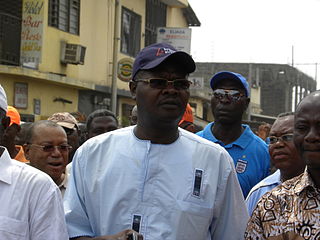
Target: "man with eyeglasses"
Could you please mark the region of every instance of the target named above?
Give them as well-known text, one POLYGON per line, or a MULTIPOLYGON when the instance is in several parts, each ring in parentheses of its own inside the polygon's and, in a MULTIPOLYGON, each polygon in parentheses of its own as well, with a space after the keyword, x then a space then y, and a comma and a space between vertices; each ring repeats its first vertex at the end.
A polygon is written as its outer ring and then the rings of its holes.
POLYGON ((65 240, 69 239, 65 223, 61 195, 58 188, 48 175, 36 169, 25 164, 12 159, 11 158, 6 148, 3 147, 3 136, 10 123, 10 117, 6 117, 7 105, 6 93, 0 84, 0 240, 24 240, 28 239, 33 240, 54 240, 58 239, 65 240))
POLYGON ((300 175, 304 171, 305 167, 305 163, 299 155, 293 142, 294 118, 294 113, 290 113, 284 113, 279 115, 274 123, 271 128, 270 133, 270 137, 269 150, 271 162, 276 169, 279 169, 271 175, 264 179, 251 189, 251 190, 247 197, 246 202, 250 216, 259 200, 265 193, 270 191, 277 186, 283 182, 296 176, 300 175))
POLYGON ((211 102, 211 107, 214 118, 214 122, 207 125, 204 130, 196 134, 206 139, 219 144, 226 149, 233 159, 239 182, 244 196, 245 198, 253 186, 269 175, 269 168, 270 164, 267 144, 260 138, 253 133, 248 125, 242 123, 242 117, 248 106, 250 101, 249 93, 250 91, 249 86, 245 78, 240 74, 226 71, 216 73, 211 79, 210 84, 213 91, 211 102))
POLYGON ((71 239, 107 239, 105 235, 129 228, 141 233, 147 239, 189 239, 196 240, 229 239, 237 240, 242 239, 248 216, 241 190, 234 171, 232 159, 223 148, 178 127, 180 121, 188 103, 190 82, 187 80, 188 74, 195 70, 195 63, 189 54, 175 49, 169 44, 152 44, 141 50, 135 60, 133 67, 133 78, 130 84, 131 93, 137 104, 138 118, 137 125, 113 131, 90 139, 79 148, 73 160, 72 171, 64 203, 68 228, 71 239))
POLYGON ((67 136, 63 128, 59 125, 51 121, 47 120, 42 120, 36 122, 32 124, 28 130, 26 140, 27 138, 27 144, 24 145, 25 155, 31 166, 32 166, 48 174, 57 185, 60 189, 62 196, 63 196, 67 186, 68 176, 65 172, 68 161, 68 154, 72 147, 68 143, 67 136))
POLYGON ((280 240, 284 239, 289 240, 318 240, 320 236, 320 135, 320 89, 308 95, 298 104, 294 118, 294 127, 293 142, 300 156, 306 165, 304 172, 298 176, 288 180, 283 183, 264 195, 259 201, 248 223, 245 235, 245 240, 280 240))

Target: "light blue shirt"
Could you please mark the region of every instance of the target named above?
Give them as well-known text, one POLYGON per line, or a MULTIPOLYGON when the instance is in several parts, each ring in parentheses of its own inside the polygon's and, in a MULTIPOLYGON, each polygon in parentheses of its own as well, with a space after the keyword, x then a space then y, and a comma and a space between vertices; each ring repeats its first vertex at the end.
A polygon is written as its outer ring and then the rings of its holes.
POLYGON ((128 127, 97 136, 89 140, 78 149, 74 157, 69 182, 64 201, 66 219, 70 238, 81 236, 93 237, 113 234, 132 227, 132 220, 134 215, 141 216, 140 231, 146 240, 187 239, 199 240, 222 239, 242 240, 248 219, 248 215, 244 200, 234 169, 232 160, 227 152, 221 147, 184 130, 179 129, 179 138, 171 144, 153 144, 149 141, 136 138, 133 132, 133 127, 128 127))
POLYGON ((243 124, 244 131, 239 138, 235 141, 231 143, 226 145, 215 137, 212 132, 211 129, 214 123, 212 122, 206 126, 204 130, 197 133, 200 136, 215 143, 218 143, 226 149, 233 159, 238 178, 245 198, 253 186, 263 179, 269 175, 270 162, 270 158, 267 145, 261 138, 257 136, 253 133, 248 125, 243 124))
POLYGON ((281 179, 280 169, 276 171, 276 172, 264 179, 252 188, 246 199, 246 203, 249 213, 250 217, 251 216, 259 200, 265 193, 270 191, 274 188, 282 183, 280 179, 281 179))

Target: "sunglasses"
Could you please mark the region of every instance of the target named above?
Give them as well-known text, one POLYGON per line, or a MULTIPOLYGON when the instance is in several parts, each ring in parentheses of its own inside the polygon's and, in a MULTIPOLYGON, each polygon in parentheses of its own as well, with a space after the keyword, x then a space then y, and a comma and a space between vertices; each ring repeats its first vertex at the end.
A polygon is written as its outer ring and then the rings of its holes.
POLYGON ((40 149, 44 152, 52 152, 56 149, 57 149, 61 152, 65 152, 69 151, 72 147, 71 146, 66 144, 64 145, 57 145, 59 146, 51 145, 42 145, 34 144, 30 144, 30 145, 35 147, 42 148, 40 149))
POLYGON ((244 94, 237 90, 231 90, 219 89, 215 89, 213 92, 213 96, 220 101, 225 98, 226 98, 230 101, 231 101, 235 102, 240 100, 244 95, 244 94))
POLYGON ((287 135, 283 135, 279 137, 274 136, 270 136, 269 138, 270 140, 270 144, 274 144, 281 140, 283 142, 291 142, 293 139, 293 134, 285 134, 287 135))
POLYGON ((148 79, 139 79, 132 81, 135 82, 143 82, 148 83, 151 88, 160 89, 165 89, 171 84, 177 90, 188 90, 192 82, 187 80, 188 79, 176 79, 172 81, 162 78, 150 78, 148 79))

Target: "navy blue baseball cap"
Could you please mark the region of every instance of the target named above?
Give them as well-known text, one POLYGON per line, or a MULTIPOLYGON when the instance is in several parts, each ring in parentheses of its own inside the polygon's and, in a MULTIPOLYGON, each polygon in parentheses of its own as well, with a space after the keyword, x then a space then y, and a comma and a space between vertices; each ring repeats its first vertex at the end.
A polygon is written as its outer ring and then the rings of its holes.
POLYGON ((141 50, 136 57, 133 65, 132 80, 139 70, 147 70, 152 69, 156 67, 169 57, 172 58, 176 58, 177 62, 181 63, 181 64, 188 74, 189 73, 194 72, 196 67, 195 63, 191 56, 187 53, 182 51, 178 51, 172 46, 168 44, 164 43, 157 43, 148 46, 141 50))
POLYGON ((249 97, 250 95, 250 91, 248 83, 246 79, 241 74, 228 71, 222 71, 217 73, 211 78, 210 85, 213 90, 215 89, 215 85, 219 83, 221 81, 227 79, 231 79, 240 82, 243 87, 245 91, 246 97, 249 97))

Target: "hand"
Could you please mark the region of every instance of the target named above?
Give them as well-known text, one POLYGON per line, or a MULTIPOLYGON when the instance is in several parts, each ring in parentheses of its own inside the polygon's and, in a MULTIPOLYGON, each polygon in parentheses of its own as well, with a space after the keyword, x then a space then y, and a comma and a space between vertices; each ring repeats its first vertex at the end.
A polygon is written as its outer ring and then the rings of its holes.
POLYGON ((102 238, 98 238, 95 240, 129 240, 129 235, 132 234, 136 235, 138 240, 143 240, 143 236, 142 235, 138 233, 133 230, 129 229, 122 231, 114 235, 104 236, 102 238))
POLYGON ((138 238, 136 239, 140 240, 143 240, 143 236, 142 235, 138 233, 133 230, 129 229, 122 231, 114 235, 109 235, 97 237, 93 238, 85 237, 74 238, 74 240, 129 240, 128 236, 131 234, 135 234, 138 238))

